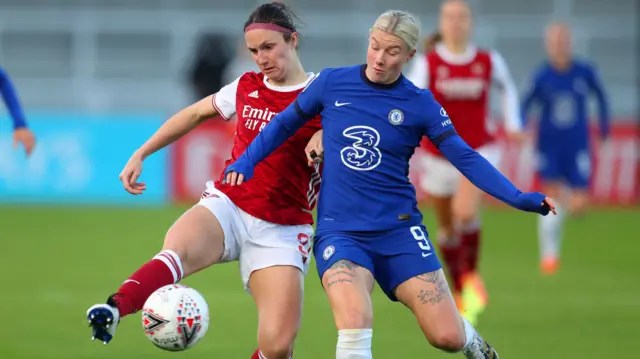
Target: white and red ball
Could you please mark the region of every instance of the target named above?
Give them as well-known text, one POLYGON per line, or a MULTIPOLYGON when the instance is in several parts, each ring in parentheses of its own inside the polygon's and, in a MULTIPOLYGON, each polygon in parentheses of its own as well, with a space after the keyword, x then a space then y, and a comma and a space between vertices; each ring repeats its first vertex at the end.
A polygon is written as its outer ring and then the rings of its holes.
POLYGON ((142 323, 146 336, 159 348, 170 351, 182 351, 192 347, 206 334, 209 324, 209 311, 207 303, 200 293, 193 288, 180 284, 172 284, 160 288, 151 295, 144 304, 142 312, 142 323))

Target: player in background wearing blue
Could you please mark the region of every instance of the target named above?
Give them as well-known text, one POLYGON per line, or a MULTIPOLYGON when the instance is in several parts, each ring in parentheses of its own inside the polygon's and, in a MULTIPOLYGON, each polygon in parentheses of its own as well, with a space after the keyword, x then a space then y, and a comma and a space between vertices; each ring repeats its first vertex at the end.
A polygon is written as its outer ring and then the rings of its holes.
POLYGON ((599 107, 600 132, 603 140, 607 139, 609 132, 609 108, 604 91, 594 67, 572 55, 570 31, 566 25, 560 23, 550 24, 546 30, 545 39, 548 58, 534 75, 532 85, 526 92, 522 107, 523 114, 522 118, 526 120, 528 112, 535 102, 541 106, 537 140, 538 169, 543 185, 543 191, 563 203, 561 193, 564 186, 569 187, 570 193, 567 211, 558 210, 559 216, 539 217, 538 230, 541 269, 544 274, 552 274, 557 270, 559 263, 564 213, 579 214, 586 208, 591 174, 591 155, 589 133, 589 112, 587 107, 589 94, 595 94, 599 107))
POLYGON ((522 193, 485 159, 465 143, 457 134, 445 110, 437 103, 429 90, 419 89, 402 75, 403 68, 415 53, 415 45, 419 38, 419 25, 414 16, 403 11, 388 11, 379 17, 371 30, 366 65, 323 70, 286 110, 275 116, 238 159, 226 169, 226 182, 235 186, 252 177, 254 167, 317 113, 321 115, 323 128, 324 170, 318 205, 317 234, 314 241, 317 268, 332 308, 338 332, 336 359, 371 359, 372 317, 371 294, 375 280, 392 301, 400 301, 414 313, 425 336, 432 345, 447 352, 461 352, 468 358, 481 359, 498 358, 497 353, 458 312, 440 263, 430 241, 417 204, 415 188, 408 179, 409 161, 423 136, 427 136, 454 165, 478 187, 516 208, 545 215, 554 209, 552 201, 539 193, 522 193))
POLYGON ((35 137, 32 132, 28 129, 24 114, 13 85, 6 72, 0 67, 0 91, 5 104, 13 120, 13 125, 14 131, 13 136, 14 148, 17 148, 19 144, 23 144, 27 157, 31 154, 35 146, 35 137))

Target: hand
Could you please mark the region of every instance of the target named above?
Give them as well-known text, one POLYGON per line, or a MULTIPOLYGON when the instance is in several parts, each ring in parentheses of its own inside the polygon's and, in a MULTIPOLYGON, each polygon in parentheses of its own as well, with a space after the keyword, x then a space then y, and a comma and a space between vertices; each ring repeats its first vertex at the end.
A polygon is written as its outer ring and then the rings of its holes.
POLYGON ((322 162, 324 153, 323 145, 322 140, 323 130, 318 130, 312 137, 306 147, 305 150, 309 166, 322 162))
POLYGON ((234 186, 242 184, 245 180, 249 180, 253 175, 253 166, 246 160, 241 156, 237 161, 227 167, 225 171, 225 179, 223 183, 228 184, 234 186))
POLYGON ((142 164, 143 160, 141 156, 136 153, 129 160, 122 171, 119 177, 122 183, 125 190, 130 193, 134 195, 142 194, 143 191, 146 190, 146 184, 138 182, 137 181, 142 171, 142 164))
POLYGON ((545 197, 542 203, 543 210, 547 209, 546 210, 548 214, 549 211, 555 215, 557 215, 556 207, 553 200, 549 197, 545 197))
POLYGON ((526 193, 520 193, 519 198, 518 208, 524 211, 533 212, 541 214, 545 216, 551 212, 555 215, 557 214, 555 205, 553 200, 541 193, 535 192, 530 192, 526 193))
POLYGON ((23 128, 18 128, 14 130, 13 137, 13 143, 14 149, 17 149, 20 143, 24 146, 27 157, 31 154, 35 146, 36 141, 33 133, 29 129, 22 127, 23 128))

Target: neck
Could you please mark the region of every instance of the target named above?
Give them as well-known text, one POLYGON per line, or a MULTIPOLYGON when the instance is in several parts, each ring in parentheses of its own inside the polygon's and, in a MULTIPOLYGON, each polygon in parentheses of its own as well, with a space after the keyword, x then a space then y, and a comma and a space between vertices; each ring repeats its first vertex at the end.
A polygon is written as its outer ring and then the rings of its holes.
POLYGON ((569 58, 563 59, 551 59, 550 61, 553 67, 561 71, 567 70, 570 66, 571 61, 569 58))
POLYGON ((468 45, 466 42, 444 42, 445 47, 451 52, 455 54, 460 54, 464 53, 467 49, 468 45))
POLYGON ((299 60, 297 58, 294 64, 290 67, 283 79, 276 81, 270 78, 267 81, 272 84, 279 87, 294 86, 302 83, 307 80, 308 76, 299 60))
POLYGON ((368 66, 367 66, 365 70, 365 74, 368 79, 372 82, 385 85, 391 84, 397 81, 401 74, 400 72, 396 75, 388 79, 386 79, 382 81, 378 81, 374 80, 376 78, 374 69, 368 66))

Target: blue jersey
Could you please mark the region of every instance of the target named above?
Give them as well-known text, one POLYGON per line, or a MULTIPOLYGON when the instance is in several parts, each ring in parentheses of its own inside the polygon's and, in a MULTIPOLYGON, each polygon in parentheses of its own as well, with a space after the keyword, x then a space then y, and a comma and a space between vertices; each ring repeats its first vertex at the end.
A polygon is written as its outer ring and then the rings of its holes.
POLYGON ((527 91, 522 105, 523 116, 526 120, 526 115, 532 104, 539 103, 541 107, 539 126, 538 147, 543 148, 573 149, 577 150, 589 148, 588 113, 588 99, 590 94, 594 94, 598 102, 601 136, 607 137, 609 130, 609 107, 599 79, 594 68, 583 61, 574 60, 567 70, 559 71, 546 61, 534 75, 532 86, 527 91))
POLYGON ((9 111, 13 120, 14 128, 26 127, 26 121, 15 91, 13 86, 8 76, 4 70, 0 67, 0 92, 6 106, 9 111))
POLYGON ((427 136, 458 169, 480 188, 517 208, 543 213, 541 206, 544 196, 537 194, 533 197, 524 195, 481 156, 467 145, 457 134, 445 110, 437 103, 429 90, 417 88, 402 75, 392 84, 383 85, 371 82, 365 75, 365 65, 323 70, 285 111, 274 117, 236 162, 227 168, 242 174, 248 179, 252 176, 253 167, 273 151, 307 121, 319 113, 322 117, 324 153, 324 170, 318 205, 317 231, 381 231, 422 223, 422 215, 418 209, 414 186, 409 181, 409 160, 423 136, 427 136))
POLYGON ((318 205, 317 233, 313 243, 319 277, 338 261, 346 260, 369 270, 390 300, 396 300, 395 289, 403 282, 418 275, 439 270, 441 265, 428 238, 428 232, 422 224, 422 216, 417 207, 415 189, 409 180, 409 160, 423 137, 427 136, 454 165, 477 186, 513 206, 523 210, 547 214, 549 209, 543 206, 544 195, 537 193, 523 194, 481 156, 467 145, 457 134, 446 112, 434 99, 430 91, 417 88, 402 75, 393 83, 384 85, 371 82, 366 76, 366 66, 358 66, 324 70, 310 83, 293 104, 272 119, 241 156, 225 172, 235 171, 251 181, 254 166, 283 143, 307 121, 319 113, 322 117, 324 157, 324 170, 318 205))

